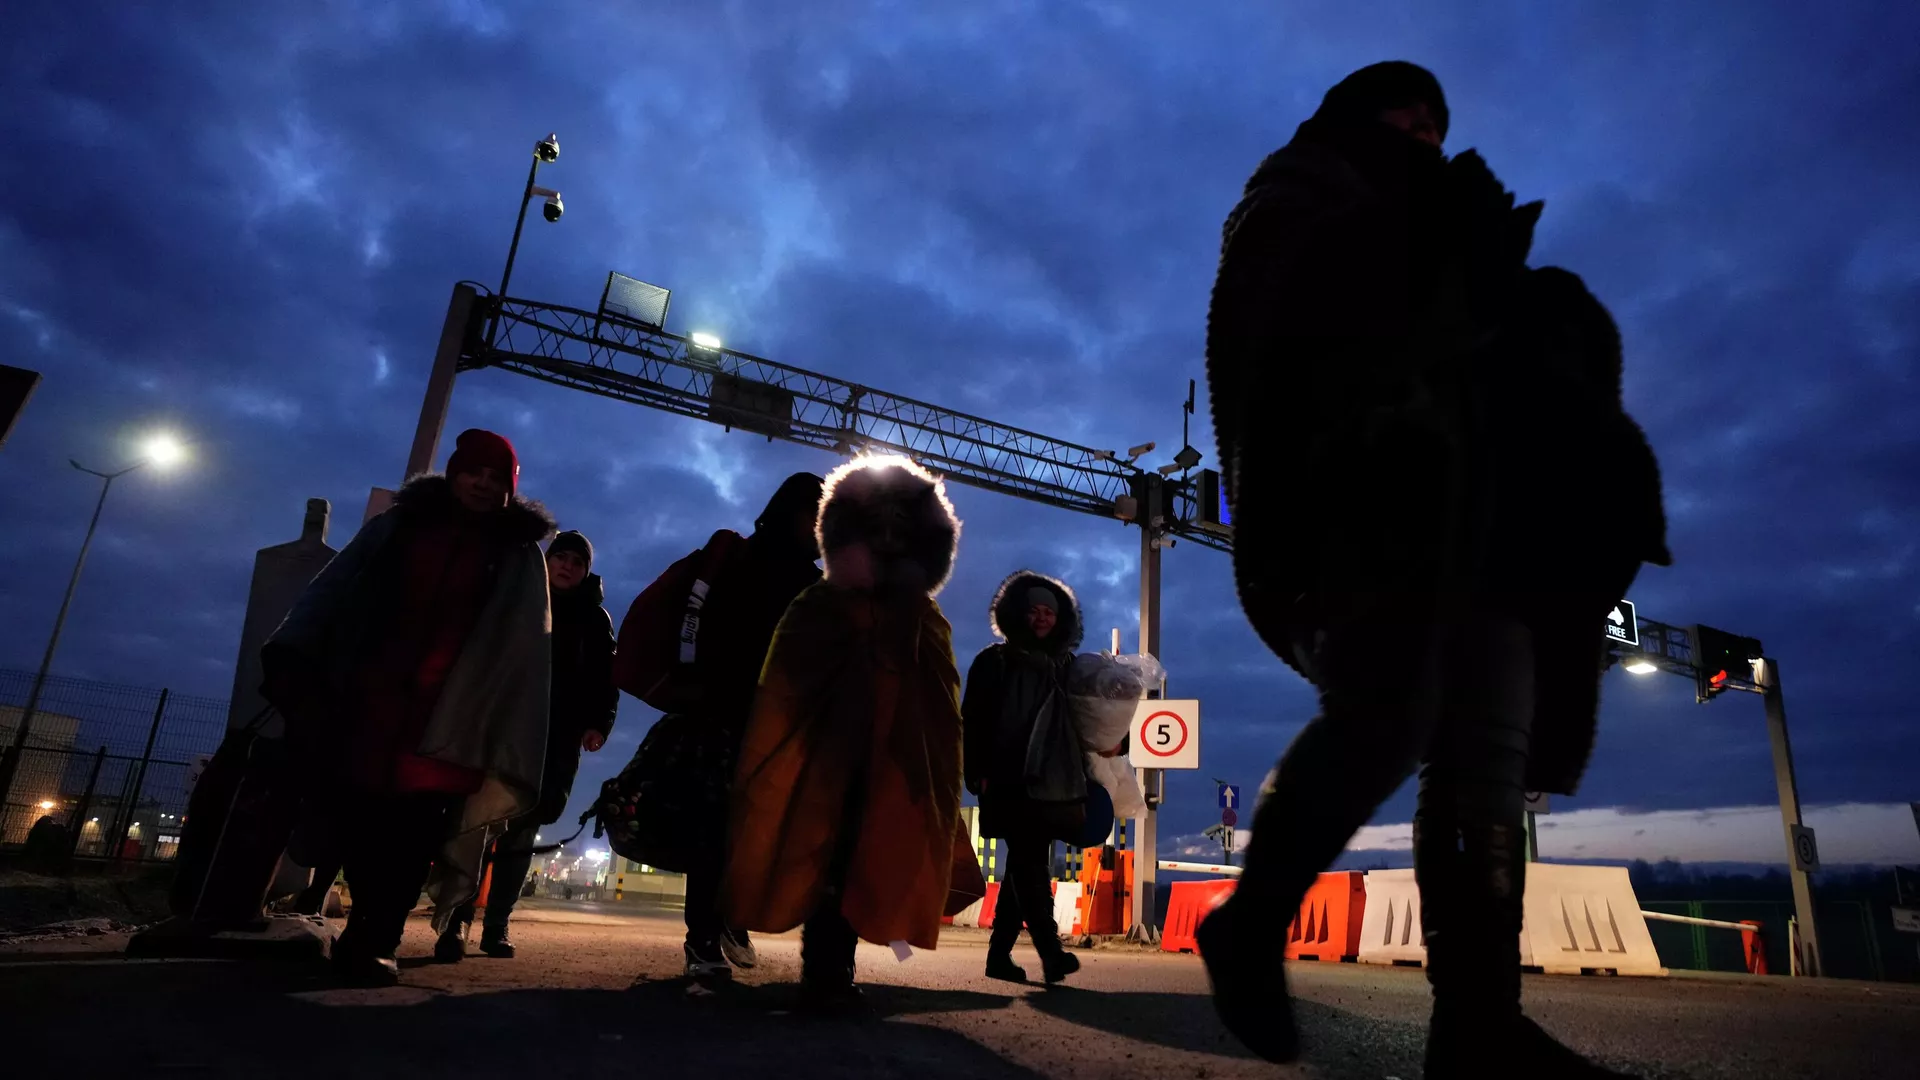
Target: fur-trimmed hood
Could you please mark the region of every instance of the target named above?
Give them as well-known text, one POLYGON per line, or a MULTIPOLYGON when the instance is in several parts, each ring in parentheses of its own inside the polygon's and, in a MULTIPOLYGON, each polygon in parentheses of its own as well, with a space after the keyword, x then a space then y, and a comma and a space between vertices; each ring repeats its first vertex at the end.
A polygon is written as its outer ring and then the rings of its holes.
POLYGON ((994 635, 1017 647, 1056 653, 1075 650, 1081 643, 1084 630, 1084 619, 1077 597, 1071 588, 1058 579, 1032 570, 1020 570, 1006 578, 995 591, 990 606, 990 626, 994 635), (1028 590, 1036 587, 1044 588, 1060 599, 1054 631, 1045 642, 1035 638, 1025 621, 1028 590))
MULTIPOLYGON (((430 521, 443 520, 459 510, 447 476, 437 473, 425 473, 409 479, 394 496, 391 511, 405 518, 430 521)), ((538 502, 516 494, 510 496, 508 505, 497 514, 484 517, 505 539, 514 544, 540 543, 554 537, 557 520, 538 502)))
POLYGON ((961 524, 939 478, 906 457, 890 456, 861 456, 838 467, 826 478, 816 532, 828 582, 866 591, 913 591, 936 597, 951 576, 961 524))

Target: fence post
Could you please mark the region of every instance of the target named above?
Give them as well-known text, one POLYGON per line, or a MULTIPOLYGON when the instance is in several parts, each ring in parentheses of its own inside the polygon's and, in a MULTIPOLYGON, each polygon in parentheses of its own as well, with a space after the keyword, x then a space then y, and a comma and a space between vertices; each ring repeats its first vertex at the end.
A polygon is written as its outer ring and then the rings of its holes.
MULTIPOLYGON (((1696 924, 1690 928, 1691 945, 1694 959, 1694 970, 1712 971, 1704 928, 1696 924)), ((1688 915, 1697 919, 1704 917, 1704 904, 1699 901, 1688 901, 1688 915)))
POLYGON ((142 755, 134 775, 130 799, 124 804, 121 822, 116 834, 112 856, 115 861, 119 860, 134 821, 146 774, 158 733, 164 717, 170 694, 170 688, 162 688, 142 755))
POLYGON ((76 854, 93 799, 97 782, 108 748, 103 745, 97 750, 89 779, 72 819, 73 823, 71 828, 69 858, 76 854))

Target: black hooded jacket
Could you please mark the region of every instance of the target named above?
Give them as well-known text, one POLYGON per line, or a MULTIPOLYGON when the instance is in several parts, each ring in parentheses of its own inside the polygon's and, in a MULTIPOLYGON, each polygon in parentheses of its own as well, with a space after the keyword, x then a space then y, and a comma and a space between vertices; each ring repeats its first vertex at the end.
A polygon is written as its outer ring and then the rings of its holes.
POLYGON ((791 601, 823 575, 816 563, 820 553, 810 534, 800 535, 789 530, 790 523, 810 506, 817 516, 823 481, 817 474, 800 473, 787 477, 760 514, 741 554, 712 584, 701 613, 702 646, 696 661, 705 704, 700 713, 703 719, 718 725, 737 739, 744 730, 774 632, 791 601))
POLYGON ((551 705, 547 753, 538 818, 541 825, 557 821, 564 812, 580 762, 583 736, 590 730, 609 737, 617 714, 618 694, 611 677, 615 642, 609 615, 604 607, 604 586, 600 575, 590 573, 573 589, 551 593, 552 639, 551 705))
POLYGON ((1008 577, 995 592, 990 608, 992 632, 1003 640, 982 650, 969 667, 963 692, 964 772, 967 789, 981 798, 987 819, 982 822, 983 835, 1003 836, 1018 823, 1003 819, 1021 816, 1020 804, 1030 802, 1070 803, 1085 798, 1085 769, 1082 749, 1067 706, 1065 683, 1067 667, 1083 637, 1083 617, 1075 594, 1062 581, 1024 569, 1008 577), (1045 640, 1035 638, 1025 619, 1029 590, 1043 588, 1058 597, 1056 626, 1045 640))
POLYGON ((1619 336, 1605 310, 1570 272, 1525 265, 1541 203, 1518 206, 1475 152, 1452 158, 1376 119, 1381 111, 1424 101, 1445 127, 1444 99, 1430 73, 1397 62, 1361 70, 1330 92, 1319 111, 1257 169, 1223 228, 1222 255, 1207 318, 1207 372, 1218 450, 1235 520, 1235 580, 1244 611, 1263 640, 1288 663, 1305 668, 1302 643, 1390 604, 1460 596, 1497 597, 1521 610, 1536 637, 1538 718, 1530 788, 1570 793, 1590 750, 1601 668, 1600 623, 1644 562, 1667 563, 1658 471, 1651 449, 1618 400, 1619 336))

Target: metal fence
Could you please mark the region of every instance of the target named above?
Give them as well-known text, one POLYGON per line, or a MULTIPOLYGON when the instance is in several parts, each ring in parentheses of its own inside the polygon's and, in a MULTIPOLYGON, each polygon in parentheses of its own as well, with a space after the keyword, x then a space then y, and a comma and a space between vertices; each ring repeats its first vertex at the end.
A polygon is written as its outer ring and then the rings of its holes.
MULTIPOLYGON (((175 694, 168 690, 49 676, 42 688, 10 790, 0 794, 0 847, 19 847, 39 820, 49 818, 65 828, 67 841, 76 856, 163 861, 174 857, 191 784, 200 764, 215 751, 226 731, 229 705, 222 699, 175 694)), ((34 679, 32 672, 0 669, 0 753, 14 744, 34 679)))

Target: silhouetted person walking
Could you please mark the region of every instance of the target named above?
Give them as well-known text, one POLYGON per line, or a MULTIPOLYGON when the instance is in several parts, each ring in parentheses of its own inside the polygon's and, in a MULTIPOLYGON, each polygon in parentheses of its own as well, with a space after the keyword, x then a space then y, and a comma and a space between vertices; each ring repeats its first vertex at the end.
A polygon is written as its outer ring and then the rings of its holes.
POLYGON ((1518 941, 1525 876, 1523 792, 1573 792, 1591 748, 1603 664, 1601 622, 1645 562, 1668 564, 1656 461, 1620 402, 1620 339, 1610 317, 1572 273, 1525 266, 1540 203, 1518 207, 1476 153, 1441 155, 1449 118, 1441 87, 1428 71, 1397 61, 1365 68, 1335 86, 1290 143, 1261 164, 1227 223, 1208 325, 1208 381, 1219 451, 1236 525, 1235 575, 1242 606, 1264 642, 1320 690, 1320 711, 1283 756, 1256 812, 1244 875, 1236 892, 1197 932, 1223 1021, 1250 1048, 1276 1062, 1298 1055, 1282 964, 1282 926, 1360 825, 1418 768, 1421 779, 1414 845, 1435 1010, 1427 1050, 1427 1076, 1606 1076, 1521 1016, 1518 941))

